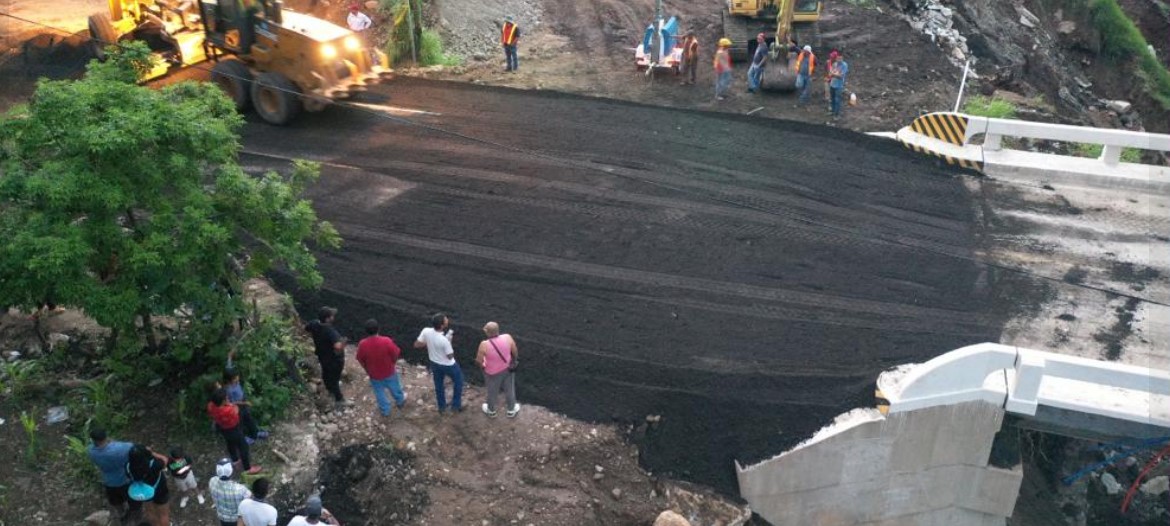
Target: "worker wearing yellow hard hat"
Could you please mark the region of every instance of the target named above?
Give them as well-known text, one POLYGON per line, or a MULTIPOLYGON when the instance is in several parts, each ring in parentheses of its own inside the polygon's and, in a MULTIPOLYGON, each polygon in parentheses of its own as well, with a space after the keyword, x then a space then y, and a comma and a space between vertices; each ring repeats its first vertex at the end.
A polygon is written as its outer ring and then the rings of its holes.
POLYGON ((729 49, 732 43, 730 39, 726 38, 721 38, 718 43, 718 49, 714 57, 713 65, 716 76, 715 96, 717 100, 724 100, 726 93, 730 86, 732 74, 732 69, 729 49))

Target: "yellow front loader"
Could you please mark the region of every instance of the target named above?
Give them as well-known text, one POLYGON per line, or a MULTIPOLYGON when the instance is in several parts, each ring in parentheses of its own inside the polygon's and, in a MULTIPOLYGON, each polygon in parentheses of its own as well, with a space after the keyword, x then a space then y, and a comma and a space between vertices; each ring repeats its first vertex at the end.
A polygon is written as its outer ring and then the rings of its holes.
POLYGON ((279 125, 288 123, 301 111, 318 111, 334 100, 345 99, 390 76, 389 60, 384 53, 367 45, 360 36, 347 29, 315 17, 284 9, 281 0, 109 0, 109 11, 89 16, 89 28, 95 55, 101 60, 106 45, 128 40, 141 40, 148 44, 156 56, 156 66, 144 81, 163 75, 172 70, 211 60, 211 79, 224 89, 241 112, 252 106, 264 121, 279 125))

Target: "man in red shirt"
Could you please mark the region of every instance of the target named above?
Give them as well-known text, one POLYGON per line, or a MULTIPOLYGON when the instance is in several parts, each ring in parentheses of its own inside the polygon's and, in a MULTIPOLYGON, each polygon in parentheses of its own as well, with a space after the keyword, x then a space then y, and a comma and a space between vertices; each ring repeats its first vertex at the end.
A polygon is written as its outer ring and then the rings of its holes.
POLYGON ((402 389, 399 375, 396 370, 396 365, 401 353, 399 348, 391 338, 379 334, 379 323, 373 319, 368 319, 365 324, 366 337, 359 342, 356 358, 370 377, 370 382, 381 414, 388 417, 391 413, 390 403, 386 396, 386 391, 390 392, 394 399, 396 407, 401 408, 406 404, 406 396, 402 389))
POLYGON ((240 425, 239 407, 228 400, 226 389, 221 387, 214 391, 208 404, 207 411, 217 430, 223 437, 230 457, 233 463, 240 462, 242 470, 249 474, 255 474, 261 472, 261 467, 250 465, 250 450, 240 425))

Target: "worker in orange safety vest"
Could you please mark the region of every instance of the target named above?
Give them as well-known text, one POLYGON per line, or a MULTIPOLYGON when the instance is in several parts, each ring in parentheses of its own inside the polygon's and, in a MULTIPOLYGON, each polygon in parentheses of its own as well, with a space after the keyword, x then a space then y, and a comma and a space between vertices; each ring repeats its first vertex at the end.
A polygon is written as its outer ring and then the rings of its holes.
POLYGON ((727 38, 721 38, 718 43, 718 49, 714 56, 713 65, 716 75, 715 98, 720 101, 724 100, 731 83, 732 75, 732 68, 730 56, 730 48, 732 44, 731 40, 727 38))
POLYGON ((681 72, 685 76, 689 76, 689 81, 685 79, 679 83, 695 85, 697 69, 699 50, 699 43, 693 30, 687 32, 683 42, 683 63, 681 72))
POLYGON ((505 71, 512 72, 518 70, 518 66, 517 43, 520 36, 520 31, 512 16, 508 15, 505 19, 502 29, 501 36, 501 42, 503 46, 506 58, 506 67, 505 71))
POLYGON ((812 50, 811 46, 805 45, 800 52, 794 65, 794 69, 797 78, 796 82, 796 86, 800 93, 799 100, 801 104, 806 103, 808 99, 812 80, 816 64, 816 58, 812 50))

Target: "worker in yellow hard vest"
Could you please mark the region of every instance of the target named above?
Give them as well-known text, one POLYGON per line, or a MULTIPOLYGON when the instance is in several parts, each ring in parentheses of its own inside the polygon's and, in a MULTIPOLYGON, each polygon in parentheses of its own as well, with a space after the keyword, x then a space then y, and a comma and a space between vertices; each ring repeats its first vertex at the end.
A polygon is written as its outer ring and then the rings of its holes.
POLYGON ((505 71, 512 72, 518 69, 517 43, 520 36, 520 31, 512 16, 508 15, 502 28, 501 41, 505 52, 506 60, 506 67, 505 71))

